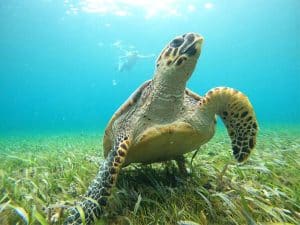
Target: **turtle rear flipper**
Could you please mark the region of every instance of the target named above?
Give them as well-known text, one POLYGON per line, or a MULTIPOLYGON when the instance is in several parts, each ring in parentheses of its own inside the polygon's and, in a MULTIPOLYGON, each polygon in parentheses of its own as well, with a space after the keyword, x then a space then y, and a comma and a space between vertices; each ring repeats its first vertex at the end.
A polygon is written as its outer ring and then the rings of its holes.
POLYGON ((104 213, 104 209, 108 202, 108 198, 111 194, 111 189, 115 186, 117 177, 126 157, 130 144, 128 136, 122 137, 110 152, 106 159, 103 163, 97 175, 89 187, 87 192, 84 197, 82 201, 78 203, 73 207, 69 209, 69 215, 65 221, 63 225, 77 225, 84 224, 89 225, 94 223, 96 219, 101 217, 104 213), (85 223, 82 221, 82 217, 84 217, 85 223))
POLYGON ((229 135, 231 139, 233 153, 238 162, 242 162, 247 159, 251 151, 254 147, 256 143, 256 138, 258 126, 255 114, 252 106, 248 98, 242 93, 238 91, 231 88, 223 87, 218 87, 209 91, 204 97, 201 104, 200 110, 203 112, 207 111, 214 116, 215 114, 219 115, 226 126, 229 135))

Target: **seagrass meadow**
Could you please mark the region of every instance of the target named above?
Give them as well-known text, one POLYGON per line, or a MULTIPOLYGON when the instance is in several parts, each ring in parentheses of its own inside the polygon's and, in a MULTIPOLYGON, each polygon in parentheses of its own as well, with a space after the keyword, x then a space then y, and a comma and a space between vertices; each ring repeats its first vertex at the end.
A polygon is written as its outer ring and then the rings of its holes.
POLYGON ((95 225, 300 225, 300 12, 300 0, 45 0, 1 0, 0 5, 0 225, 91 225, 95 215, 99 217, 95 225), (181 154, 196 147, 213 134, 214 114, 218 114, 216 134, 210 141, 185 155, 188 172, 184 174, 184 166, 178 162, 181 154), (136 162, 169 158, 178 160, 145 165, 133 163, 121 169, 132 158, 136 162), (254 146, 248 161, 239 164, 235 158, 242 162, 254 146), (153 131, 160 129, 156 138, 153 131), (110 155, 105 159, 103 153, 110 155))
MULTIPOLYGON (((236 224, 255 225, 298 225, 300 220, 300 166, 299 162, 300 154, 300 139, 299 134, 300 126, 277 126, 273 125, 260 128, 256 149, 247 162, 239 165, 234 161, 230 148, 230 141, 224 128, 220 127, 213 140, 201 147, 196 154, 188 153, 188 163, 189 173, 186 177, 179 173, 178 169, 172 162, 147 165, 133 164, 122 170, 105 217, 96 224, 132 224, 136 225, 161 224, 186 224, 215 225, 231 225, 236 224)), ((1 137, 0 142, 0 154, 1 158, 0 171, 0 224, 6 225, 13 224, 61 224, 64 217, 64 209, 74 202, 81 195, 85 192, 90 182, 95 175, 102 160, 101 133, 62 133, 60 134, 35 135, 29 136, 25 134, 17 136, 1 137)))

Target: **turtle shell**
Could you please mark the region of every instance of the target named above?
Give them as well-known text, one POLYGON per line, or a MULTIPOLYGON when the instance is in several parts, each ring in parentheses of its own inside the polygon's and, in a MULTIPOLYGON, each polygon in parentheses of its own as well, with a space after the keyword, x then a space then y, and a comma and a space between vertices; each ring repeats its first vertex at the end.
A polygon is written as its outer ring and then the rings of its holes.
POLYGON ((145 89, 146 88, 150 85, 152 80, 148 80, 141 85, 118 109, 113 115, 108 123, 106 128, 105 131, 103 139, 103 147, 104 157, 106 158, 109 152, 112 150, 114 137, 112 130, 113 125, 116 120, 125 113, 140 99, 141 95, 145 89))

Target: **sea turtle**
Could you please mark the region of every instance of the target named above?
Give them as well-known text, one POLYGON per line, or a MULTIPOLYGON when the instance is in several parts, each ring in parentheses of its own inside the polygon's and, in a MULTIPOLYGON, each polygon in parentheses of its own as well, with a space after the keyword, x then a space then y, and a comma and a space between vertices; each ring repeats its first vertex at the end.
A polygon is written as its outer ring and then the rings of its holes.
POLYGON ((247 97, 239 91, 226 87, 218 87, 208 91, 203 98, 185 87, 194 69, 201 52, 203 37, 195 33, 187 33, 172 40, 164 49, 157 60, 154 78, 142 84, 114 114, 106 127, 103 143, 105 159, 96 177, 90 185, 83 200, 69 210, 70 214, 64 224, 82 224, 82 217, 84 216, 86 224, 92 224, 95 220, 103 215, 105 207, 108 203, 108 198, 111 194, 111 189, 115 186, 118 175, 121 168, 131 163, 147 163, 158 162, 175 159, 180 169, 185 171, 184 154, 194 150, 211 139, 214 135, 216 123, 216 115, 220 116, 227 128, 232 144, 233 154, 239 163, 246 160, 255 145, 258 126, 253 108, 247 97))

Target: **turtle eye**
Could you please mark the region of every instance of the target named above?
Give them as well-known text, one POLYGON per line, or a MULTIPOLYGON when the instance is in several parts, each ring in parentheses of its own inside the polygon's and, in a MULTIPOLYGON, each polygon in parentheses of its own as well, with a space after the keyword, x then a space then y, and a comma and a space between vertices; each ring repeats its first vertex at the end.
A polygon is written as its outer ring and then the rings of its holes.
POLYGON ((187 60, 187 57, 183 56, 184 57, 180 57, 175 63, 176 66, 180 66, 183 62, 187 60))
POLYGON ((170 46, 176 48, 180 46, 181 46, 181 45, 184 41, 184 39, 182 38, 177 38, 173 40, 170 44, 170 46))

